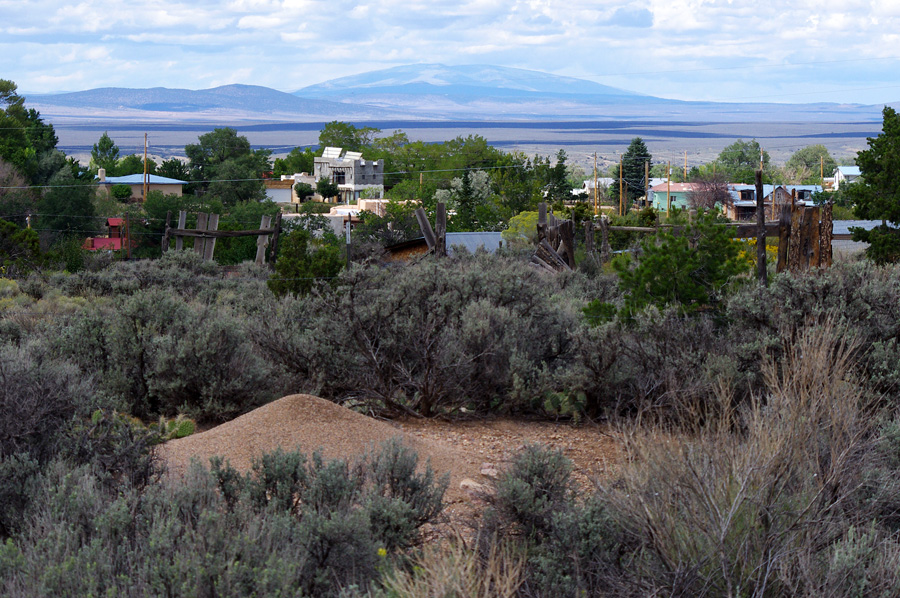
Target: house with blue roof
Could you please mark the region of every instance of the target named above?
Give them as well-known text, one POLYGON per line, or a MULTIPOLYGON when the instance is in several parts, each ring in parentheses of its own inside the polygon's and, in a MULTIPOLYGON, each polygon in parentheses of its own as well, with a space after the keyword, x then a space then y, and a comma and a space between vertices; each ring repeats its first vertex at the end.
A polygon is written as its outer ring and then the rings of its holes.
MULTIPOLYGON (((144 174, 135 174, 123 176, 113 176, 107 177, 105 169, 100 168, 95 178, 100 186, 109 194, 112 186, 117 185, 128 185, 132 191, 131 199, 137 201, 143 201, 144 174)), ((165 195, 183 196, 183 186, 189 182, 156 175, 148 175, 147 188, 148 192, 153 191, 160 191, 165 195)))
MULTIPOLYGON (((770 219, 776 219, 775 213, 780 205, 789 205, 793 201, 798 205, 813 205, 812 195, 822 191, 822 185, 778 185, 764 184, 763 189, 763 202, 766 212, 766 217, 770 219)), ((757 206, 755 185, 743 184, 729 184, 729 189, 732 199, 729 206, 725 206, 725 216, 735 221, 751 221, 755 219, 757 206)))
POLYGON ((861 174, 859 166, 838 166, 834 173, 834 190, 838 190, 841 184, 848 184, 857 180, 861 174))

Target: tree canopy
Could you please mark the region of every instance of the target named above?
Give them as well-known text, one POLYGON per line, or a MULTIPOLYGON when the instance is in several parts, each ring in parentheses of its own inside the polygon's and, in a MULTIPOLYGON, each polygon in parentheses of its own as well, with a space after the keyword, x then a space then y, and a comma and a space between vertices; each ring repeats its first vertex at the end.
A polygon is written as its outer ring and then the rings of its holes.
POLYGON ((763 151, 756 140, 746 141, 739 139, 723 149, 716 160, 716 172, 722 171, 731 183, 753 184, 755 180, 755 171, 759 169, 761 162, 765 178, 771 179, 771 172, 770 158, 768 152, 763 151))
POLYGON ((798 184, 819 184, 824 176, 831 176, 838 164, 823 144, 817 144, 808 146, 797 151, 791 156, 785 164, 786 177, 791 181, 798 184))
POLYGON ((235 129, 226 126, 200 136, 197 144, 185 145, 185 151, 189 160, 191 179, 196 182, 198 195, 208 194, 212 197, 220 200, 225 205, 233 205, 240 201, 260 201, 265 198, 265 190, 261 180, 262 174, 270 170, 270 150, 266 149, 253 150, 247 137, 238 135, 235 129))
POLYGON ((900 115, 892 108, 886 106, 883 111, 883 132, 874 138, 868 138, 868 149, 859 152, 856 161, 861 173, 861 179, 848 186, 845 191, 851 202, 855 203, 855 215, 862 219, 882 220, 885 224, 868 231, 857 228, 852 229, 854 240, 869 243, 866 254, 878 263, 883 263, 900 261, 900 115))

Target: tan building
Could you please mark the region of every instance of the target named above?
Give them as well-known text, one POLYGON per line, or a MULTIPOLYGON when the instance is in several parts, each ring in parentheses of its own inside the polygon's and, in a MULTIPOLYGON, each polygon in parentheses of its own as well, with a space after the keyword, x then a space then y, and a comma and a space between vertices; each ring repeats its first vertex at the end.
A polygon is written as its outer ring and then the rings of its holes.
MULTIPOLYGON (((109 193, 112 186, 117 185, 126 185, 131 187, 132 192, 131 199, 138 201, 143 201, 144 174, 137 174, 115 177, 107 177, 105 169, 100 168, 97 177, 99 184, 109 193)), ((147 187, 148 193, 151 191, 160 191, 165 195, 171 195, 182 196, 183 192, 183 186, 188 182, 155 175, 147 175, 148 179, 148 183, 147 187)))

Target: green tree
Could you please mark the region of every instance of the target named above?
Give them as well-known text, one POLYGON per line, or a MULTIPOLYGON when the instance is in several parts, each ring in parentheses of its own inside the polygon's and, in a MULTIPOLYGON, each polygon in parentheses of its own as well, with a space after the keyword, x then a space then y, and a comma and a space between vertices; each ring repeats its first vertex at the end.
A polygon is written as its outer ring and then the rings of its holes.
POLYGON ((869 243, 866 254, 878 264, 900 261, 900 115, 892 108, 884 107, 882 132, 875 138, 868 138, 868 149, 859 152, 856 161, 861 173, 860 180, 846 187, 845 194, 855 205, 855 215, 861 219, 882 220, 882 224, 868 231, 858 228, 852 228, 853 240, 869 243))
POLYGON ((208 194, 227 205, 233 205, 241 201, 262 201, 265 197, 265 190, 261 178, 262 174, 270 170, 269 158, 272 151, 264 149, 253 150, 248 139, 238 135, 236 130, 227 126, 200 136, 197 144, 189 144, 184 148, 190 164, 191 177, 195 182, 198 195, 208 194))
POLYGON ((313 195, 316 191, 313 186, 307 183, 297 182, 293 188, 295 193, 298 199, 302 202, 313 195))
POLYGON ((114 141, 109 137, 108 132, 105 131, 93 146, 91 152, 91 159, 90 164, 92 169, 105 169, 107 176, 119 176, 118 166, 120 150, 114 141))
POLYGON ((696 219, 679 230, 662 230, 654 237, 647 236, 641 243, 642 255, 635 266, 629 259, 616 259, 613 264, 620 277, 620 286, 626 294, 625 313, 634 313, 649 305, 655 305, 660 308, 673 304, 686 312, 693 311, 709 306, 720 294, 722 289, 731 278, 747 269, 747 262, 739 258, 741 245, 734 239, 728 228, 718 223, 716 214, 701 213, 696 219))
POLYGON ((373 143, 375 135, 381 132, 379 128, 363 127, 359 128, 352 124, 334 120, 326 124, 320 132, 318 141, 320 150, 326 147, 338 147, 348 151, 362 151, 367 148, 373 143))
POLYGON ((25 227, 27 214, 36 212, 34 196, 31 190, 27 188, 27 183, 23 175, 11 164, 0 158, 0 218, 12 222, 21 227, 25 227))
POLYGON ((626 196, 629 203, 633 202, 638 198, 644 195, 645 187, 645 163, 652 161, 652 157, 647 147, 642 138, 634 137, 622 157, 623 184, 627 185, 626 192, 626 196))
POLYGON ((316 192, 326 201, 338 196, 339 190, 338 185, 327 178, 323 177, 317 181, 316 188, 316 192))
POLYGON ((157 175, 173 179, 187 181, 190 179, 190 172, 188 167, 183 161, 176 158, 172 158, 165 160, 157 167, 156 172, 157 175))
POLYGON ((785 164, 786 178, 791 182, 798 184, 812 184, 821 183, 823 176, 833 173, 838 164, 823 144, 814 144, 801 149, 794 153, 785 164))
POLYGON ((765 180, 772 181, 772 175, 769 154, 761 149, 760 145, 756 140, 746 141, 739 139, 723 149, 716 160, 716 172, 722 171, 732 183, 754 184, 755 180, 755 173, 759 168, 762 161, 765 180))
POLYGON ((293 149, 283 158, 274 159, 273 176, 278 177, 284 175, 288 176, 299 173, 313 173, 315 154, 310 148, 302 149, 298 147, 293 149))
MULTIPOLYGON (((142 155, 132 154, 119 159, 115 171, 117 176, 125 176, 135 174, 144 174, 144 159, 142 155)), ((157 174, 157 166, 154 160, 147 158, 147 174, 157 174)))
POLYGON ((51 245, 61 238, 74 237, 83 238, 93 235, 98 228, 92 200, 97 188, 86 178, 76 178, 70 169, 64 168, 50 180, 50 185, 38 203, 40 216, 36 225, 46 243, 51 245))
POLYGON ((0 219, 0 277, 7 277, 20 276, 43 264, 43 256, 40 250, 38 235, 33 229, 22 228, 11 222, 0 219))
POLYGON ((275 272, 268 282, 269 287, 278 297, 290 293, 301 296, 307 294, 321 281, 326 281, 337 276, 343 266, 340 249, 335 236, 333 243, 317 242, 305 229, 297 229, 287 235, 275 267, 275 272))
POLYGON ((17 93, 17 86, 12 81, 0 79, 0 158, 11 164, 33 184, 44 184, 65 164, 64 156, 56 149, 57 139, 52 125, 44 123, 36 110, 26 108, 24 98, 17 93))

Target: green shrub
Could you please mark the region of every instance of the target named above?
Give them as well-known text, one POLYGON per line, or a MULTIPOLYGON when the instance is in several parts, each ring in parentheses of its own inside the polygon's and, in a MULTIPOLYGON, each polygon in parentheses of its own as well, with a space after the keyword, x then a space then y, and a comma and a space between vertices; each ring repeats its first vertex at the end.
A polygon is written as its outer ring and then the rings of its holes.
POLYGON ((283 302, 262 319, 254 335, 273 361, 304 377, 318 394, 332 399, 357 401, 379 411, 394 414, 412 411, 428 416, 465 409, 477 411, 531 409, 535 401, 539 407, 555 370, 566 365, 572 341, 568 330, 576 315, 555 305, 546 281, 533 269, 497 256, 477 255, 422 262, 399 269, 355 268, 342 274, 333 289, 323 289, 319 296, 305 301, 283 302), (302 312, 304 321, 287 321, 302 312))

